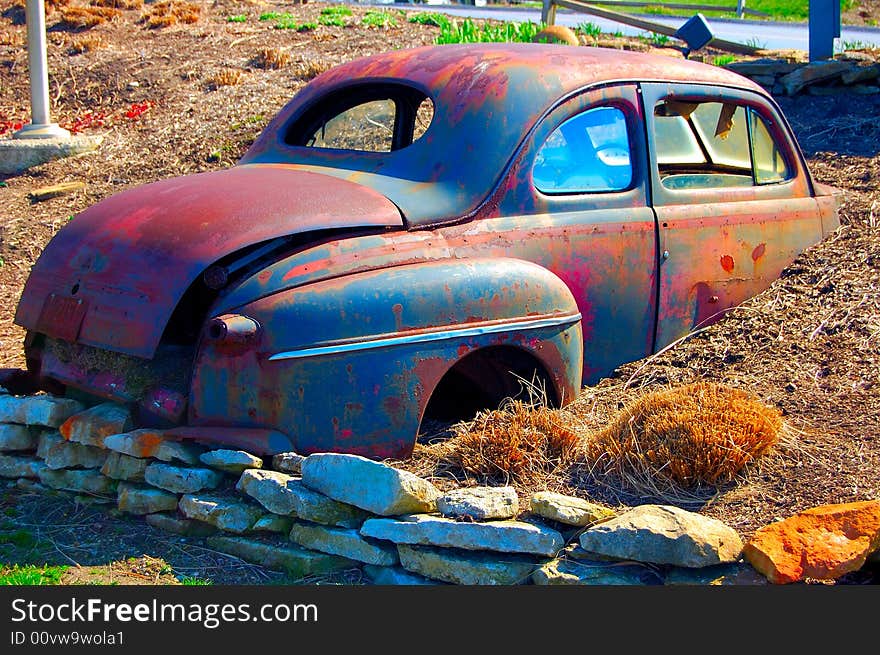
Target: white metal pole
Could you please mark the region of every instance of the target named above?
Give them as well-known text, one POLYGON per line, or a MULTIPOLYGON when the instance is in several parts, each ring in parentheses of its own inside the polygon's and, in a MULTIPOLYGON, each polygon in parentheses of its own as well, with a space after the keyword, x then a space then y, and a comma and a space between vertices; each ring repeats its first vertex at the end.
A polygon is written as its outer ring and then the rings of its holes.
POLYGON ((70 133, 56 124, 50 122, 48 72, 46 42, 45 7, 44 0, 26 0, 26 13, 28 48, 28 60, 31 100, 31 123, 15 133, 13 138, 70 138, 70 133))

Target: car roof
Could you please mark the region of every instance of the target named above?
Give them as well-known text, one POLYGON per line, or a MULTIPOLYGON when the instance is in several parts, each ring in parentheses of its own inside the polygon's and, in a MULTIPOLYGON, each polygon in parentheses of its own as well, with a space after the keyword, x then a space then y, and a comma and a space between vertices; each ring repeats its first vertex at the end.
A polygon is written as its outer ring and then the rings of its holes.
POLYGON ((277 114, 239 163, 284 162, 348 179, 376 189, 397 204, 410 226, 433 225, 455 220, 475 211, 494 189, 519 146, 542 117, 563 99, 585 88, 609 83, 640 81, 684 82, 745 88, 766 96, 766 92, 752 81, 720 67, 664 55, 591 47, 553 44, 485 43, 437 45, 385 52, 342 64, 314 78, 277 114), (402 83, 423 91, 434 102, 434 117, 425 135, 409 146, 386 154, 310 148, 285 144, 286 131, 310 106, 327 95, 364 83, 402 83))

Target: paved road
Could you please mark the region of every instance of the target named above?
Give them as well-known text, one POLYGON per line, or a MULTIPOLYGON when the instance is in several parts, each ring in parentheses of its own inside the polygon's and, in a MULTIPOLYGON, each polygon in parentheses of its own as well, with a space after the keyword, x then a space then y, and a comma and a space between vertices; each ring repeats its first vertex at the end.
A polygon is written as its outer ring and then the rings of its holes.
MULTIPOLYGON (((714 34, 719 38, 775 50, 798 49, 809 50, 809 31, 806 23, 786 23, 778 22, 712 18, 707 20, 714 34)), ((518 8, 481 7, 457 5, 419 5, 407 5, 407 9, 434 11, 475 18, 489 18, 508 21, 527 21, 540 22, 542 12, 538 9, 518 8)), ((591 22, 601 27, 604 32, 612 33, 619 31, 628 36, 645 34, 644 31, 600 18, 559 9, 556 22, 563 25, 574 27, 583 22, 591 22)), ((838 46, 858 42, 880 47, 880 29, 843 26, 838 46)), ((688 19, 652 15, 645 18, 677 28, 688 19)), ((378 2, 374 4, 388 4, 378 2)))

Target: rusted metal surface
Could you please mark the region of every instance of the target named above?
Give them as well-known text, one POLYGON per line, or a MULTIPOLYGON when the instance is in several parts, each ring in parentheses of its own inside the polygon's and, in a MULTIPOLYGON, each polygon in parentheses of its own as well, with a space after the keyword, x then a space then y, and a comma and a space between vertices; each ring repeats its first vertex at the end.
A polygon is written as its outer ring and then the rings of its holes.
POLYGON ((781 114, 761 87, 723 69, 664 57, 552 45, 488 44, 400 50, 346 64, 317 77, 279 113, 237 166, 227 171, 168 180, 113 196, 76 217, 45 249, 25 287, 15 321, 28 329, 29 380, 62 385, 131 404, 149 426, 173 427, 173 436, 272 454, 286 450, 351 452, 379 458, 407 456, 431 401, 439 394, 485 388, 507 392, 513 375, 539 374, 551 398, 563 403, 620 364, 647 356, 765 288, 794 257, 837 227, 836 190, 815 184, 781 114), (762 111, 794 172, 784 184, 680 191, 663 187, 657 169, 652 132, 654 103, 669 96, 693 101, 721 96, 762 111), (285 136, 326 97, 372 83, 409 85, 432 99, 435 115, 424 136, 406 147, 382 153, 289 145, 285 136), (594 108, 615 108, 625 118, 632 183, 614 192, 550 194, 537 190, 532 171, 541 148, 566 121, 594 108))
POLYGON ((267 328, 253 348, 229 357, 225 339, 205 334, 194 368, 189 422, 194 425, 222 425, 230 421, 246 427, 284 426, 299 452, 337 451, 393 457, 408 455, 432 390, 450 368, 468 354, 485 347, 506 347, 531 352, 550 373, 555 394, 572 399, 580 385, 581 334, 577 307, 567 287, 547 270, 522 260, 470 258, 405 265, 327 279, 273 294, 238 308, 238 312, 263 326, 297 326, 297 330, 267 328))
POLYGON ((612 82, 644 80, 682 81, 697 79, 709 84, 742 86, 764 94, 760 86, 725 69, 696 62, 633 52, 582 47, 566 49, 555 44, 486 44, 419 48, 385 53, 341 65, 318 76, 278 113, 244 156, 242 162, 287 162, 301 164, 321 172, 348 179, 378 190, 400 207, 409 225, 415 227, 454 222, 474 211, 501 180, 517 146, 559 101, 588 86, 612 82), (380 157, 367 153, 312 149, 285 144, 289 127, 322 96, 363 83, 398 79, 429 93, 434 102, 435 115, 423 137, 407 147, 380 157))
POLYGON ((246 247, 289 235, 331 228, 400 227, 403 221, 394 205, 374 191, 341 180, 276 165, 237 166, 232 169, 165 180, 117 194, 82 212, 61 229, 41 254, 25 286, 15 319, 20 326, 64 339, 146 358, 153 356, 170 317, 184 293, 211 264, 246 247))
POLYGON ((163 435, 172 438, 183 440, 193 440, 209 446, 221 446, 245 450, 255 455, 264 456, 274 455, 295 450, 294 446, 288 435, 277 430, 239 427, 211 427, 179 426, 164 431, 163 435))

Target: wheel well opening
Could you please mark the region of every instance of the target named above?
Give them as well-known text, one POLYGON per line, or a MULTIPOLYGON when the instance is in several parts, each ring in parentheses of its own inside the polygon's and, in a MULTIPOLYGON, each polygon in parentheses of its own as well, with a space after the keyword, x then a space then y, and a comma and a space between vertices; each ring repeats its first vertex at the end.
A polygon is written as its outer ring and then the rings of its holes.
POLYGON ((426 431, 439 432, 446 426, 458 421, 471 419, 481 410, 496 409, 506 397, 535 403, 542 402, 552 407, 559 407, 558 394, 547 371, 539 360, 526 351, 512 347, 498 346, 481 349, 467 355, 450 368, 435 387, 424 413, 420 428, 420 434, 426 431))

